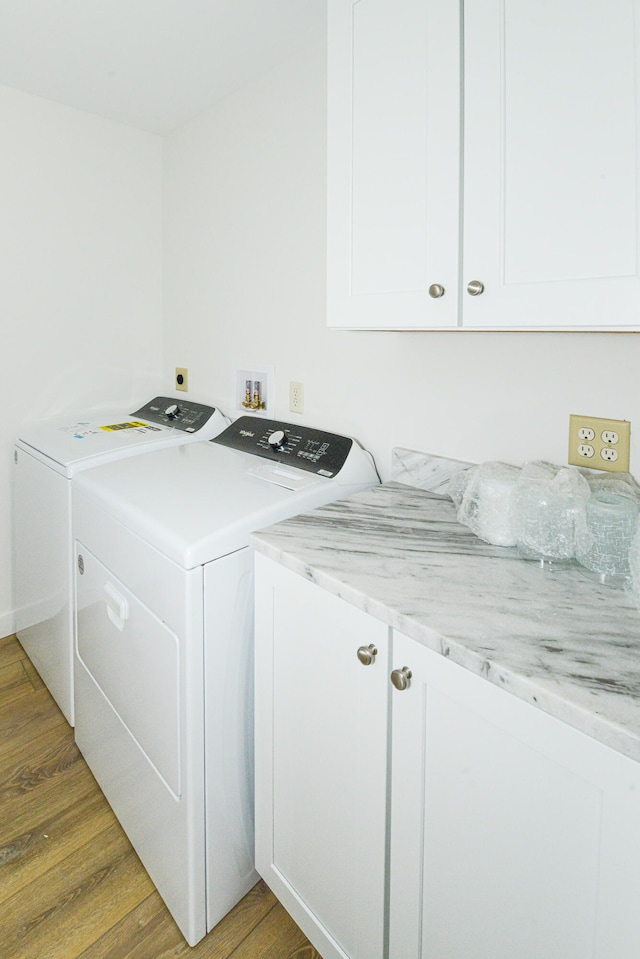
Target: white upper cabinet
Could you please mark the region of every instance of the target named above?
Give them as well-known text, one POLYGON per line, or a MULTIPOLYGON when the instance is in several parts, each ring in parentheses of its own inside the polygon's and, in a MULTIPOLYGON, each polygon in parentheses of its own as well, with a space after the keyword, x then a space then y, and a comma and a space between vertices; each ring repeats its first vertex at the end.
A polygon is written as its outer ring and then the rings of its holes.
POLYGON ((342 327, 419 329, 431 325, 457 325, 460 168, 460 29, 458 5, 440 0, 329 0, 328 94, 328 325, 342 327), (438 303, 429 297, 428 288, 434 282, 446 289, 438 303))
POLYGON ((465 3, 464 163, 463 326, 487 328, 640 328, 640 282, 638 276, 638 121, 636 44, 633 0, 556 0, 553 4, 518 0, 471 0, 465 3), (470 298, 465 287, 475 278, 485 285, 484 294, 470 298))
POLYGON ((441 0, 329 0, 328 119, 328 324, 335 327, 373 329, 640 329, 638 116, 637 16, 640 0, 557 0, 549 4, 526 0, 465 0, 463 21, 460 4, 441 0))

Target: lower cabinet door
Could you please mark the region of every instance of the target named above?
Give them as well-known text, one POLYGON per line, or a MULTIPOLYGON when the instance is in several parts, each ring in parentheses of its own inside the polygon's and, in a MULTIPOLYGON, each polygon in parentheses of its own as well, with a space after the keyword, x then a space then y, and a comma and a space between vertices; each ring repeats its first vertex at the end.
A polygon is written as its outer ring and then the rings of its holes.
POLYGON ((640 954, 640 771, 636 763, 399 634, 393 634, 393 667, 407 666, 413 672, 408 689, 391 691, 392 739, 390 873, 390 959, 587 959, 636 959, 640 954))
POLYGON ((325 959, 382 959, 386 954, 385 868, 387 789, 388 628, 352 606, 261 556, 256 556, 256 868, 325 959))

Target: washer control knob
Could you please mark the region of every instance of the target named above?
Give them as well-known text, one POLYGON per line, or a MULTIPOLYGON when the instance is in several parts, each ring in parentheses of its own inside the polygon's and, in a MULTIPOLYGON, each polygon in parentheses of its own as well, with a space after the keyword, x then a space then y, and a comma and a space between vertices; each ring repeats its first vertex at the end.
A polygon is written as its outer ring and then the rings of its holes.
POLYGON ((181 412, 177 404, 171 404, 166 408, 165 413, 170 419, 174 419, 181 412))
POLYGON ((283 450, 286 446, 288 438, 284 430, 279 429, 272 432, 268 438, 268 442, 271 447, 278 451, 283 450))

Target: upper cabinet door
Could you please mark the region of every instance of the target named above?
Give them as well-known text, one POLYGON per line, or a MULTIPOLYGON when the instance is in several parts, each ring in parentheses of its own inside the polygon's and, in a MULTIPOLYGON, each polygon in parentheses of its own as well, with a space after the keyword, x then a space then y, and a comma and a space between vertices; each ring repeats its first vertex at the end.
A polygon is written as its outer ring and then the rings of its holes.
POLYGON ((640 282, 638 274, 638 184, 638 49, 636 20, 640 5, 634 0, 554 0, 550 3, 527 0, 466 0, 464 34, 464 243, 462 287, 463 325, 468 328, 533 329, 631 329, 640 327, 640 282), (477 280, 485 287, 481 295, 469 295, 467 285, 477 280))
POLYGON ((328 119, 328 322, 331 327, 377 329, 640 330, 639 209, 640 0, 548 0, 465 0, 464 5, 448 0, 329 0, 328 119))
POLYGON ((438 0, 329 0, 328 112, 328 325, 346 328, 412 329, 458 325, 459 249, 460 117, 460 5, 438 0))

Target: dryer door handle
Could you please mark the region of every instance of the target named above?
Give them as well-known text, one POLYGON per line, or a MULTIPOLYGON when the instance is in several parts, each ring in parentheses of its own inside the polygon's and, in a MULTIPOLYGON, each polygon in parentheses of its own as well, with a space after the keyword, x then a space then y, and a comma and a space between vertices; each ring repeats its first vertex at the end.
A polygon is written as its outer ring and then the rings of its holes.
POLYGON ((127 599, 110 583, 106 583, 104 587, 105 599, 108 617, 118 630, 122 632, 129 613, 129 605, 127 599))

